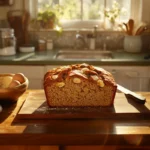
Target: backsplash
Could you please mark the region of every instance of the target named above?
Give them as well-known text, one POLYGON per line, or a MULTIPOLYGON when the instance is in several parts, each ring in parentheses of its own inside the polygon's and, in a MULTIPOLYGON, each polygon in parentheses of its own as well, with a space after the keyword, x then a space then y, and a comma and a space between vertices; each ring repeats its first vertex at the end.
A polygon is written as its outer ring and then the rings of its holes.
MULTIPOLYGON (((74 49, 75 47, 75 41, 76 33, 78 32, 69 30, 67 31, 63 31, 61 34, 56 32, 57 31, 40 31, 34 32, 36 31, 31 31, 29 32, 30 42, 35 44, 36 46, 37 44, 38 39, 53 39, 54 47, 54 48, 58 49, 62 48, 70 48, 74 49)), ((105 49, 114 51, 115 50, 122 50, 123 48, 123 43, 125 34, 123 32, 115 31, 97 31, 96 45, 96 49, 102 49, 102 51, 105 47, 105 49)), ((150 35, 142 35, 143 48, 142 49, 143 52, 148 51, 150 51, 150 35)), ((87 43, 87 34, 91 33, 91 31, 84 30, 86 31, 81 31, 79 32, 84 38, 87 43)))
POLYGON ((9 26, 8 22, 6 22, 8 21, 4 19, 0 19, 0 28, 8 28, 9 26))
MULTIPOLYGON (((51 31, 47 32, 41 31, 43 32, 29 32, 30 40, 32 43, 37 44, 38 39, 45 39, 49 38, 53 39, 55 49, 56 48, 73 48, 74 50, 75 44, 76 31, 64 31, 60 34, 55 31, 51 31)), ((106 48, 107 49, 114 50, 118 49, 122 49, 123 47, 123 42, 124 34, 121 32, 109 32, 99 31, 98 33, 97 31, 96 45, 96 49, 103 49, 105 44, 106 48)), ((86 42, 87 42, 87 33, 88 35, 89 31, 80 31, 79 33, 83 36, 86 42)))

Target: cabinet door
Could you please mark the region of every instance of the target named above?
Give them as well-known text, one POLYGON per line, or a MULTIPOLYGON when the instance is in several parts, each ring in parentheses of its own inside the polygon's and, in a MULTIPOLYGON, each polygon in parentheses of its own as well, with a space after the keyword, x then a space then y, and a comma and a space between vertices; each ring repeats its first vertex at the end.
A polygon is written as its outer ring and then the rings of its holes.
POLYGON ((28 78, 29 82, 29 89, 39 89, 43 88, 43 84, 44 70, 44 66, 0 66, 0 73, 22 73, 28 78))
POLYGON ((112 66, 104 66, 103 68, 107 70, 112 73, 117 83, 131 90, 136 91, 150 91, 150 81, 149 68, 147 67, 138 67, 122 66, 117 66, 119 67, 115 66, 116 67, 112 66))

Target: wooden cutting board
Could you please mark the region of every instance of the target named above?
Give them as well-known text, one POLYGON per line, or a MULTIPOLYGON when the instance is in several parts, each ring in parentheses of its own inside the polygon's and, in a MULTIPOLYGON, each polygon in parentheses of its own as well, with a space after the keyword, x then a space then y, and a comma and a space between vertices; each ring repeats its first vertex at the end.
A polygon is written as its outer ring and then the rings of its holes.
POLYGON ((43 90, 39 92, 30 92, 25 102, 22 106, 17 115, 17 119, 21 119, 19 120, 26 119, 91 119, 89 118, 96 119, 101 118, 106 119, 104 118, 117 119, 143 119, 150 118, 150 107, 149 103, 141 104, 133 101, 135 100, 127 99, 126 96, 122 93, 117 93, 115 99, 114 105, 112 107, 108 107, 88 108, 49 108, 46 102, 46 98, 43 90))

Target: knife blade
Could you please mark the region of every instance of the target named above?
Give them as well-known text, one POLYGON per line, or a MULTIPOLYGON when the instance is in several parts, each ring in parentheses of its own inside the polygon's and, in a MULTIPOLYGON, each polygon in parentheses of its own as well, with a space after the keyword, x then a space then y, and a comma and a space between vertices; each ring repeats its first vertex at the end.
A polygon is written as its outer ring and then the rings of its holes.
POLYGON ((138 94, 128 89, 127 89, 124 87, 118 84, 117 85, 117 89, 122 92, 126 95, 134 100, 139 103, 144 104, 145 104, 146 100, 146 98, 141 95, 138 94))

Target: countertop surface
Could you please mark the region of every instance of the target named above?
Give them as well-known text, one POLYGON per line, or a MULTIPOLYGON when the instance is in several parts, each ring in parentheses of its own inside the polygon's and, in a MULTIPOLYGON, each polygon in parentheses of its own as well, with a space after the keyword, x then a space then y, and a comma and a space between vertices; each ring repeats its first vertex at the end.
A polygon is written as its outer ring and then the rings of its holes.
MULTIPOLYGON (((2 104, 3 110, 0 114, 0 144, 3 145, 18 145, 16 144, 23 145, 110 145, 115 145, 146 146, 150 146, 150 117, 143 117, 135 119, 103 119, 74 119, 70 120, 66 119, 61 119, 59 120, 55 119, 39 120, 33 119, 29 121, 25 120, 24 122, 16 122, 15 119, 20 108, 24 102, 30 91, 31 92, 39 92, 42 90, 28 90, 23 94, 15 104, 2 104)), ((147 101, 145 105, 150 105, 150 92, 141 92, 141 94, 146 97, 147 101)), ((140 107, 144 107, 143 105, 139 104, 140 105, 138 109, 140 110, 140 107)))
POLYGON ((93 65, 126 65, 143 66, 149 66, 150 64, 150 53, 129 53, 125 52, 122 50, 120 50, 112 52, 113 58, 111 59, 71 59, 55 59, 55 55, 56 55, 58 50, 54 50, 50 51, 39 52, 27 53, 17 53, 16 55, 10 56, 0 56, 0 64, 3 65, 65 65, 73 63, 83 63, 83 62, 92 64, 93 65))

